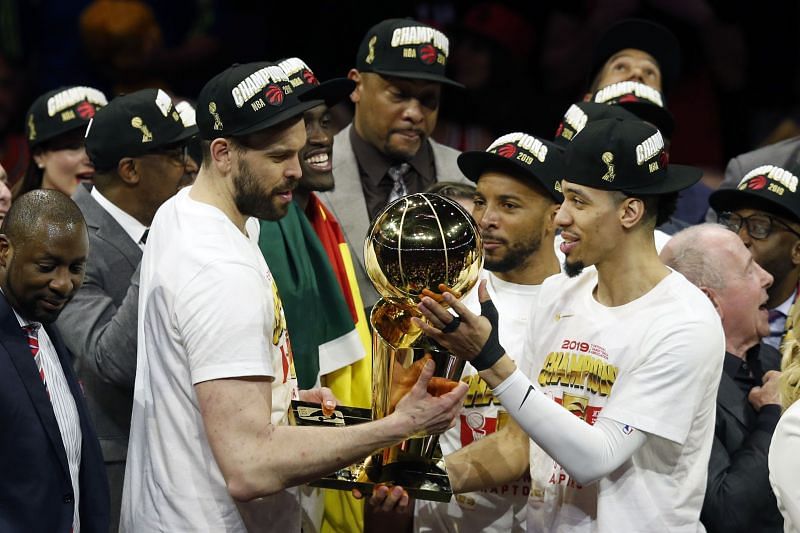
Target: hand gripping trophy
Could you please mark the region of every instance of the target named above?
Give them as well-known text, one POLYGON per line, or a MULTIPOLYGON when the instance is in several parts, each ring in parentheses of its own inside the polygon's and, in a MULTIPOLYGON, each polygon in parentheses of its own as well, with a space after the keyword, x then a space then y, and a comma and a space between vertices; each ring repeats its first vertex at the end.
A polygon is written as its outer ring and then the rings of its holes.
MULTIPOLYGON (((388 416, 400 400, 414 385, 426 361, 432 357, 436 365, 435 376, 428 385, 430 394, 446 392, 460 379, 464 364, 425 336, 411 321, 412 317, 422 317, 416 306, 423 291, 437 293, 443 284, 455 294, 465 294, 476 284, 483 261, 481 238, 474 220, 459 204, 445 197, 422 192, 402 197, 386 207, 373 221, 365 242, 365 262, 368 275, 381 296, 373 308, 370 318, 373 341, 373 398, 371 411, 340 406, 334 414, 339 424, 351 424, 388 416)), ((364 461, 341 470, 312 484, 328 488, 347 489, 357 488, 368 495, 378 483, 402 485, 413 497, 447 502, 452 495, 446 471, 436 464, 438 435, 407 439, 395 446, 378 451, 364 461)), ((303 407, 296 403, 293 407, 296 423, 305 423, 298 414, 303 407)))

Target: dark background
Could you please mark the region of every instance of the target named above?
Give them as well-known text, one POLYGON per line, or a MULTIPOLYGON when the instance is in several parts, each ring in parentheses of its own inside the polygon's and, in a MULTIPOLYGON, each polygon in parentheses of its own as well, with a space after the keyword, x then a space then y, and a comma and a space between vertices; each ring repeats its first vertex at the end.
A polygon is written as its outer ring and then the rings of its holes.
POLYGON ((206 80, 232 63, 300 56, 312 67, 320 80, 347 74, 362 36, 371 25, 387 17, 410 16, 445 30, 451 41, 450 67, 454 75, 469 82, 469 91, 445 90, 436 137, 460 148, 483 149, 486 139, 517 129, 550 138, 567 106, 584 95, 593 44, 612 21, 636 15, 663 23, 680 38, 683 64, 681 78, 666 97, 677 123, 670 160, 703 166, 712 184, 730 157, 764 143, 775 141, 798 133, 798 2, 769 0, 551 1, 482 3, 444 1, 408 2, 192 0, 133 1, 95 2, 87 0, 0 0, 0 64, 0 132, 4 136, 22 130, 24 113, 34 98, 45 91, 65 85, 92 85, 111 95, 156 85, 182 97, 194 98, 206 80), (94 10, 93 18, 80 20, 86 10, 94 10))

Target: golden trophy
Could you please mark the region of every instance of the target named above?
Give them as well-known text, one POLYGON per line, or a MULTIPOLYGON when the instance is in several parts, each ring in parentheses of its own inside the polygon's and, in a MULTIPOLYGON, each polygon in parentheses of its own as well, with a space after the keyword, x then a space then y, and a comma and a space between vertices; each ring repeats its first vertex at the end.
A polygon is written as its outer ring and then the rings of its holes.
MULTIPOLYGON (((426 360, 431 357, 437 366, 428 391, 434 394, 437 385, 460 379, 464 364, 428 338, 411 321, 412 317, 423 318, 416 306, 424 289, 437 292, 441 283, 460 295, 468 292, 477 282, 483 259, 481 238, 474 220, 459 204, 443 196, 427 193, 407 195, 390 204, 373 220, 365 242, 365 262, 368 275, 381 296, 370 314, 373 342, 373 397, 371 411, 339 405, 333 415, 325 417, 318 406, 293 401, 294 423, 343 426, 381 418, 392 413, 397 403, 414 385, 426 360)), ((378 451, 364 461, 345 468, 311 484, 320 487, 346 489, 358 488, 362 493, 370 494, 376 484, 401 485, 415 498, 448 502, 452 495, 446 472, 438 464, 438 435, 409 438, 397 445, 378 451)))

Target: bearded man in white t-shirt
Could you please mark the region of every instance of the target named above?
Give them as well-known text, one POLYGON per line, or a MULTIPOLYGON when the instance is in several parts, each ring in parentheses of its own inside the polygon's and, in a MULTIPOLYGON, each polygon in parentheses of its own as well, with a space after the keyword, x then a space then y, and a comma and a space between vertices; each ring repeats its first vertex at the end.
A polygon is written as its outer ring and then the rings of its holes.
MULTIPOLYGON (((561 270, 554 249, 555 226, 553 221, 561 201, 560 184, 563 150, 554 144, 524 133, 516 132, 504 135, 493 142, 486 151, 465 152, 458 157, 459 168, 477 186, 472 213, 480 228, 483 240, 484 266, 481 278, 486 280, 486 287, 500 314, 498 329, 502 345, 521 346, 529 328, 530 310, 537 297, 543 280, 561 270)), ((504 484, 479 491, 456 495, 449 503, 417 500, 414 520, 415 530, 420 532, 501 533, 525 531, 526 507, 530 489, 527 462, 520 461, 521 467, 516 479, 504 484)), ((527 457, 529 439, 493 395, 490 388, 471 365, 467 364, 461 378, 470 386, 456 426, 442 435, 439 442, 446 461, 451 453, 497 433, 516 443, 519 455, 527 457)), ((464 298, 465 304, 477 313, 480 308, 476 289, 464 298)))
MULTIPOLYGON (((463 383, 440 397, 431 397, 426 390, 434 365, 426 365, 411 392, 399 402, 394 413, 378 421, 347 428, 287 427, 287 411, 291 398, 322 402, 323 410, 331 410, 336 404, 329 390, 297 391, 292 354, 280 297, 258 245, 258 218, 276 220, 285 214, 301 173, 298 155, 306 141, 302 112, 319 104, 312 89, 299 101, 285 72, 276 64, 263 62, 232 66, 209 81, 198 96, 197 122, 203 142, 203 163, 195 183, 162 205, 153 220, 141 268, 137 370, 131 432, 122 508, 121 530, 133 532, 166 531, 300 531, 300 514, 296 496, 289 488, 320 477, 412 435, 447 430, 458 411, 467 388, 463 383)), ((147 135, 147 124, 140 120, 130 124, 147 135)))
POLYGON ((484 286, 479 288, 483 316, 477 316, 448 293, 444 299, 459 316, 455 317, 431 298, 424 298, 419 306, 432 325, 417 321, 426 333, 474 366, 509 413, 531 439, 530 458, 514 453, 506 438, 485 439, 450 456, 447 463, 455 492, 506 483, 519 471, 520 463, 529 459, 532 478, 526 530, 533 532, 704 531, 699 521, 714 429, 715 400, 724 356, 724 340, 720 321, 708 299, 681 275, 665 267, 657 257, 652 230, 666 214, 671 195, 698 181, 700 170, 670 164, 659 130, 639 120, 611 119, 589 123, 566 148, 562 190, 565 198, 554 221, 562 229, 565 272, 546 279, 533 309, 524 347, 508 347, 522 354, 519 368, 498 341, 497 313, 484 286))

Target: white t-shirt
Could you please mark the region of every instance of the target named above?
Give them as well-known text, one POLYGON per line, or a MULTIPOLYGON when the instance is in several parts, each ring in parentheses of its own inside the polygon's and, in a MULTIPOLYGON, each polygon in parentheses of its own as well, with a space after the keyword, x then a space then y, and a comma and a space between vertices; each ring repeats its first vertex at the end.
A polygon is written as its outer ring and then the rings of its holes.
MULTIPOLYGON (((427 532, 457 531, 462 532, 495 532, 524 531, 527 501, 530 488, 530 481, 527 475, 513 483, 478 492, 455 495, 448 503, 417 500, 414 523, 416 531, 427 532)), ((492 391, 471 365, 466 364, 461 379, 469 385, 469 390, 455 427, 440 436, 441 453, 446 456, 475 441, 497 431, 509 417, 500 402, 493 397, 492 391)), ((529 327, 530 310, 539 292, 540 285, 521 285, 503 281, 490 272, 482 271, 480 279, 487 279, 487 289, 499 313, 499 340, 504 347, 521 347, 529 327)), ((473 312, 480 313, 477 286, 462 300, 473 312)))
MULTIPOLYGON (((273 376, 271 423, 286 424, 289 402, 296 393, 296 381, 283 310, 275 284, 257 244, 259 224, 253 218, 247 221, 245 237, 219 209, 190 199, 188 187, 162 205, 154 219, 142 261, 139 304, 137 371, 121 516, 121 530, 136 533, 153 531, 242 532, 246 531, 208 442, 193 385, 210 380, 247 376, 273 376)), ((263 513, 268 515, 275 530, 299 531, 299 509, 295 497, 283 493, 264 499, 263 513)))
POLYGON ((798 458, 798 450, 800 450, 800 401, 796 401, 783 413, 772 437, 768 458, 770 484, 777 499, 778 507, 784 519, 784 532, 789 533, 795 533, 800 532, 800 482, 797 475, 800 465, 798 458))
POLYGON ((529 532, 703 531, 699 517, 704 495, 715 420, 715 403, 725 350, 721 321, 707 297, 681 275, 673 271, 645 295, 625 305, 607 308, 596 301, 592 293, 597 283, 597 272, 594 268, 573 279, 561 273, 544 281, 524 348, 525 360, 520 368, 548 396, 590 424, 602 416, 647 433, 647 442, 617 471, 588 486, 580 487, 563 468, 531 441, 531 487, 527 527, 529 532))

